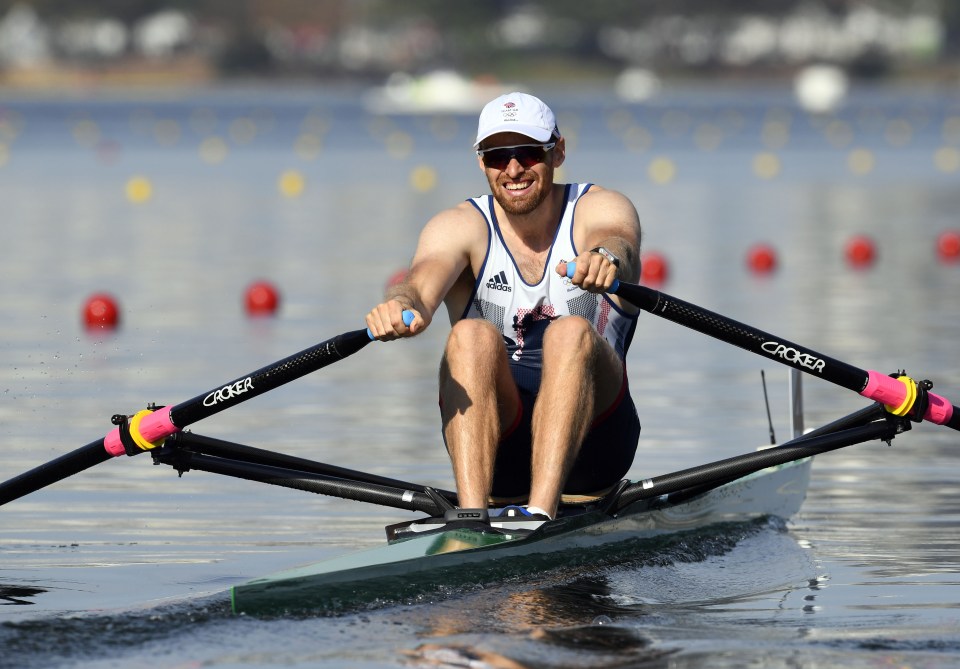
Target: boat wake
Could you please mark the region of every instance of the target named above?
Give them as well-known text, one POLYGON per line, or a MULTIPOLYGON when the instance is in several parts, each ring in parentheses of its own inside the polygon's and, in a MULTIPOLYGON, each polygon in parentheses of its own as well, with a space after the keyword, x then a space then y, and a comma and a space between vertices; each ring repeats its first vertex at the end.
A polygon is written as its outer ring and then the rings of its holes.
MULTIPOLYGON (((320 652, 305 641, 297 642, 295 651, 285 641, 295 629, 299 639, 305 627, 321 637, 354 633, 358 626, 381 625, 393 635, 377 643, 408 645, 411 638, 423 642, 401 652, 425 662, 455 652, 470 653, 471 641, 507 635, 521 646, 514 655, 522 657, 547 647, 553 655, 600 652, 605 644, 626 644, 623 626, 597 628, 614 619, 656 616, 663 607, 717 605, 758 595, 758 584, 744 577, 730 578, 738 563, 748 573, 756 551, 775 552, 782 564, 785 546, 789 554, 804 553, 777 518, 722 524, 684 533, 628 540, 612 545, 541 557, 542 567, 532 579, 529 565, 516 569, 502 564, 495 579, 442 585, 415 595, 383 596, 354 607, 268 618, 232 615, 226 593, 191 598, 160 605, 101 614, 85 613, 53 616, 0 624, 0 642, 5 658, 13 658, 18 669, 69 665, 89 667, 123 666, 123 658, 163 652, 185 653, 197 643, 210 658, 250 658, 266 652, 264 645, 281 644, 274 653, 290 652, 292 661, 320 652)), ((640 658, 659 656, 666 652, 640 637, 629 642, 640 658)), ((795 584, 802 577, 791 569, 781 575, 795 584)), ((769 580, 760 585, 765 591, 777 587, 769 580)))

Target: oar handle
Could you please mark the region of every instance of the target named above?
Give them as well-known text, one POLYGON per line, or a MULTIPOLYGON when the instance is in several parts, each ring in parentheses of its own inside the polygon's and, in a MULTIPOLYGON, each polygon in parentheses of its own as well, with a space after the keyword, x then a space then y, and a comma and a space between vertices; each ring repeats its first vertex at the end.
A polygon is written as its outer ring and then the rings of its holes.
MULTIPOLYGON (((402 313, 402 319, 405 326, 410 326, 415 318, 415 314, 409 310, 404 310, 402 313)), ((368 327, 365 332, 371 341, 375 339, 372 333, 368 327)))
MULTIPOLYGON (((576 268, 576 262, 570 260, 567 264, 567 272, 566 274, 568 278, 573 278, 576 268)), ((620 280, 615 278, 610 288, 607 292, 610 293, 616 293, 620 286, 620 280)))
MULTIPOLYGON (((874 371, 866 371, 750 326, 647 287, 617 280, 608 292, 614 293, 641 309, 785 365, 849 389, 871 400, 883 403, 893 413, 906 416, 917 397, 916 382, 906 377, 896 378, 874 371)), ((927 391, 928 403, 922 418, 960 431, 960 409, 944 397, 927 391)), ((572 278, 575 272, 575 262, 567 262, 567 276, 572 278)))

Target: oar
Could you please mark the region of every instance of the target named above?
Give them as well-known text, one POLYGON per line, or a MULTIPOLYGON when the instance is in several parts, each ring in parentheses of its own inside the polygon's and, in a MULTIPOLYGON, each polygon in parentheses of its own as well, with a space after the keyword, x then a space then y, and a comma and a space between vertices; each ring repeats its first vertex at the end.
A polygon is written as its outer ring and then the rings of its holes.
MULTIPOLYGON (((128 421, 123 416, 120 425, 104 437, 56 459, 0 484, 0 506, 116 456, 126 454, 133 455, 152 448, 163 440, 187 426, 345 358, 364 348, 373 339, 369 329, 351 331, 334 337, 179 404, 164 407, 155 411, 141 411, 128 421)), ((404 321, 409 325, 413 318, 412 312, 404 312, 404 321)))
MULTIPOLYGON (((874 371, 864 370, 721 315, 647 287, 617 280, 608 292, 618 295, 641 309, 720 340, 856 392, 867 398, 885 404, 891 413, 903 416, 916 409, 918 415, 932 422, 960 430, 960 410, 944 397, 928 391, 926 385, 921 386, 907 376, 894 377, 874 371)), ((575 263, 567 263, 567 276, 572 277, 575 270, 575 263)))

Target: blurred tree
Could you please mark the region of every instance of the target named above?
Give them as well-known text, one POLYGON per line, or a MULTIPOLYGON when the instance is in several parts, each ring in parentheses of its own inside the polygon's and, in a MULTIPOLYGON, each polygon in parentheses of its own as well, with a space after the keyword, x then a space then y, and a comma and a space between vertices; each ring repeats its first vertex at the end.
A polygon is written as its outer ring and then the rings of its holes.
POLYGON ((179 9, 189 13, 198 5, 207 4, 205 0, 198 2, 187 0, 76 0, 67 3, 57 0, 0 0, 0 13, 5 13, 11 7, 17 5, 30 5, 45 21, 57 21, 75 18, 108 17, 117 19, 130 25, 142 17, 168 9, 179 9))
MULTIPOLYGON (((700 38, 713 39, 726 21, 745 16, 779 17, 798 10, 818 12, 841 19, 853 9, 869 7, 898 16, 920 11, 936 14, 943 23, 946 41, 937 53, 941 65, 956 65, 960 55, 960 0, 723 0, 610 0, 588 3, 578 0, 486 0, 479 2, 454 2, 443 0, 75 0, 0 0, 0 18, 15 5, 30 5, 45 22, 56 24, 75 18, 114 18, 131 27, 147 15, 178 8, 196 19, 203 28, 198 39, 210 38, 200 49, 218 60, 227 71, 266 71, 276 65, 265 35, 279 26, 299 40, 303 32, 327 36, 331 52, 357 38, 367 26, 366 39, 376 41, 383 35, 401 32, 404 27, 426 27, 423 36, 440 35, 440 47, 428 49, 395 63, 373 59, 351 73, 377 77, 390 69, 451 67, 469 74, 497 73, 506 78, 525 71, 554 72, 559 76, 601 68, 612 71, 628 63, 603 51, 600 35, 613 28, 635 32, 669 16, 678 23, 702 21, 700 38)), ((897 70, 888 53, 863 55, 853 66, 864 72, 878 73, 897 70)), ((335 53, 315 61, 314 72, 334 75, 340 65, 335 53)), ((671 52, 650 64, 656 67, 691 67, 671 52)), ((293 60, 284 67, 298 67, 293 60)), ((723 65, 704 61, 705 66, 723 65)))

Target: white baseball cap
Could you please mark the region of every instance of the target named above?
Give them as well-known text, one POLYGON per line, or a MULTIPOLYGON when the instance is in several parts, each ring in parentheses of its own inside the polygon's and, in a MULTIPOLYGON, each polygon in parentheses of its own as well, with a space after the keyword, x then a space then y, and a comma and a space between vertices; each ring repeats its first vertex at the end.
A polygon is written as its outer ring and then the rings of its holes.
POLYGON ((543 101, 531 95, 518 92, 512 92, 494 99, 483 108, 479 117, 478 132, 474 148, 479 147, 480 143, 492 135, 503 132, 512 132, 525 135, 539 142, 546 142, 553 137, 559 138, 560 134, 554 113, 543 101))

